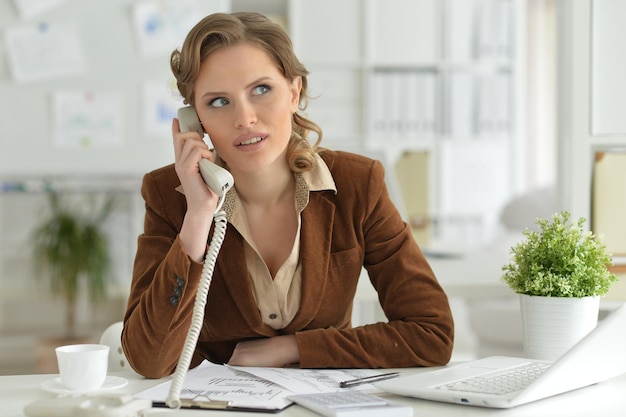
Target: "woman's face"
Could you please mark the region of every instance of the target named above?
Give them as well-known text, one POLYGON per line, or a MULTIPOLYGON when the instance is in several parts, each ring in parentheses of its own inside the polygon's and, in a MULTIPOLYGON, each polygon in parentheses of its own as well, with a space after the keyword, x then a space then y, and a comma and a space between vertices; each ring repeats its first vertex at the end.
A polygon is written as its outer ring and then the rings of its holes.
POLYGON ((221 48, 212 53, 202 62, 198 79, 194 87, 195 99, 194 105, 205 130, 209 136, 217 152, 233 171, 243 171, 254 172, 272 166, 276 163, 285 164, 285 152, 291 135, 292 125, 292 114, 297 111, 302 80, 298 76, 292 81, 285 78, 265 51, 252 43, 242 43, 235 45, 221 48))

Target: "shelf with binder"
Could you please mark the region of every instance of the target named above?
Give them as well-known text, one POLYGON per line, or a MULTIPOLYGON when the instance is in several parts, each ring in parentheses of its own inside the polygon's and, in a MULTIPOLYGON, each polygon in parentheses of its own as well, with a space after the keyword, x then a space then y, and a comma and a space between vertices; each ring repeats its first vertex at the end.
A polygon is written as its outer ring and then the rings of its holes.
POLYGON ((519 105, 521 90, 519 75, 523 69, 522 39, 526 4, 523 0, 350 0, 339 2, 328 0, 289 0, 289 26, 297 54, 311 72, 309 79, 310 92, 314 99, 310 102, 308 114, 324 128, 324 145, 334 148, 353 150, 364 153, 384 153, 384 161, 389 169, 408 151, 429 152, 429 211, 441 217, 440 225, 449 224, 453 227, 476 229, 476 224, 488 224, 500 208, 500 200, 489 199, 481 209, 463 211, 458 204, 451 206, 449 196, 454 194, 456 179, 465 177, 458 164, 448 164, 450 154, 463 155, 463 149, 470 149, 466 155, 485 154, 488 158, 481 158, 487 171, 504 169, 494 175, 508 185, 502 188, 499 182, 491 191, 488 184, 469 184, 469 189, 478 187, 481 195, 502 195, 503 200, 513 193, 516 157, 512 151, 518 138, 516 128, 521 125, 523 106, 519 105), (458 225, 466 218, 468 225, 458 225), (476 152, 470 152, 474 143, 476 152))
POLYGON ((510 139, 514 132, 514 112, 513 79, 510 71, 479 72, 461 71, 454 70, 448 73, 444 81, 444 118, 442 134, 452 139, 501 138, 505 140, 510 139))
POLYGON ((524 13, 524 0, 501 0, 444 0, 442 13, 445 29, 443 33, 443 47, 445 58, 450 61, 490 61, 494 62, 512 60, 516 54, 516 27, 524 13))
POLYGON ((377 70, 368 74, 368 83, 367 132, 371 146, 381 139, 385 141, 399 139, 408 145, 407 141, 419 140, 432 141, 439 137, 455 139, 498 138, 509 139, 514 131, 513 114, 512 77, 510 71, 484 72, 457 71, 441 72, 426 70, 401 70, 377 70))
POLYGON ((361 143, 361 139, 363 135, 361 105, 363 99, 362 84, 362 76, 363 72, 361 66, 343 65, 336 67, 325 65, 310 65, 308 68, 310 72, 308 79, 309 89, 308 93, 311 98, 304 112, 309 118, 317 123, 323 129, 323 145, 330 147, 345 147, 358 148, 361 143))
POLYGON ((514 87, 518 73, 516 69, 520 64, 518 35, 522 25, 526 5, 518 0, 445 0, 443 10, 444 29, 442 33, 443 43, 443 54, 440 65, 443 81, 444 97, 442 134, 452 139, 483 138, 501 137, 505 140, 513 138, 517 108, 514 104, 517 99, 514 87))
POLYGON ((382 140, 386 142, 396 140, 407 145, 412 141, 432 141, 438 133, 437 107, 438 103, 437 73, 430 71, 395 70, 397 71, 376 71, 369 74, 369 105, 367 110, 368 132, 371 141, 369 146, 375 146, 375 142, 382 140))

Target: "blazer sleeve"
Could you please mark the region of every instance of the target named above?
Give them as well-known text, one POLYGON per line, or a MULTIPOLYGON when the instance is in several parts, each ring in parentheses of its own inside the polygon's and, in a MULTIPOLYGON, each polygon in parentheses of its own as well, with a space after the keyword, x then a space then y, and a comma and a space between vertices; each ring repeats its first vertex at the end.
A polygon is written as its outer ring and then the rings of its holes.
MULTIPOLYGON (((169 171, 158 171, 144 175, 141 192, 145 201, 146 209, 144 231, 139 237, 133 272, 133 277, 124 320, 124 328, 122 334, 122 346, 130 365, 140 374, 149 378, 159 378, 172 373, 178 361, 191 319, 197 286, 202 269, 202 265, 191 260, 182 249, 178 236, 184 208, 177 206, 185 204, 184 197, 175 190, 176 184, 172 182, 176 177, 169 171), (176 205, 171 201, 177 199, 181 200, 176 205), (178 207, 176 211, 170 207, 178 207)), ((193 364, 197 364, 200 359, 194 358, 193 364)))
POLYGON ((450 360, 453 343, 454 325, 448 299, 413 237, 410 227, 404 222, 388 194, 384 180, 384 169, 378 161, 371 161, 364 181, 342 178, 359 172, 352 167, 351 173, 344 173, 340 168, 332 171, 339 188, 336 218, 354 216, 353 222, 361 229, 355 232, 355 241, 363 248, 363 262, 388 321, 353 328, 338 326, 307 330, 296 333, 301 359, 300 366, 306 368, 340 368, 345 367, 384 368, 443 365, 450 360), (342 190, 353 190, 343 194, 358 193, 349 197, 360 203, 342 208, 342 190), (360 183, 367 184, 362 191, 358 191, 360 183))

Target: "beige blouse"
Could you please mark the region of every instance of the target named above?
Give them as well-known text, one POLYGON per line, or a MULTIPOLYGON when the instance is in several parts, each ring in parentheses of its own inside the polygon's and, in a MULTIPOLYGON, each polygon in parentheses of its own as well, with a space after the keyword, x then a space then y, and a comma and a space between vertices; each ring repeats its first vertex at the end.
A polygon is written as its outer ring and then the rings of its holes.
POLYGON ((317 164, 313 170, 300 174, 295 173, 296 185, 296 195, 295 208, 298 213, 298 227, 290 255, 279 269, 273 279, 252 238, 244 211, 235 188, 231 189, 227 195, 224 204, 224 209, 227 214, 228 220, 241 234, 245 242, 244 246, 245 260, 252 282, 255 297, 260 314, 267 325, 275 329, 285 328, 293 319, 300 307, 300 295, 301 269, 299 259, 301 220, 301 213, 308 204, 310 192, 329 190, 337 191, 333 178, 326 164, 320 157, 316 154, 317 164))

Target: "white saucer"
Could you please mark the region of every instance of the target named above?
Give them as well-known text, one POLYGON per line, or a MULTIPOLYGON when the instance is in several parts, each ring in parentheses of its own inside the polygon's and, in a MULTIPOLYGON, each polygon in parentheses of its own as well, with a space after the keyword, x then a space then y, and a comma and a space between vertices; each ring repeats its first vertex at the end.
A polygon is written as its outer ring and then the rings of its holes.
POLYGON ((46 391, 61 394, 72 394, 93 393, 121 388, 128 384, 128 380, 124 378, 115 376, 107 376, 103 385, 99 389, 90 391, 85 391, 71 390, 62 384, 60 377, 54 378, 46 381, 41 384, 41 388, 46 391))

